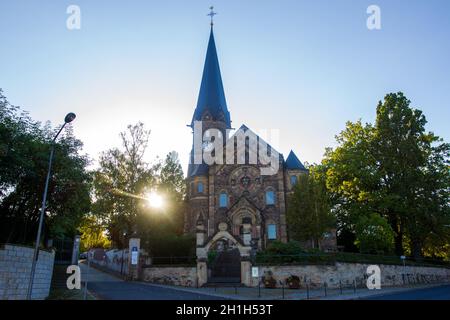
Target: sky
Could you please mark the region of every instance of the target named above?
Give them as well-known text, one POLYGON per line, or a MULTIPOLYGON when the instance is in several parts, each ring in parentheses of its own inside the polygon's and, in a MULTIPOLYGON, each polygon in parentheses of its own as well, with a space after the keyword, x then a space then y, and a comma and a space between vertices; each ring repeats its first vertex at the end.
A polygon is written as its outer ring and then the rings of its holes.
POLYGON ((120 146, 119 134, 127 125, 142 121, 151 132, 146 160, 151 161, 173 150, 178 151, 185 170, 192 143, 191 129, 186 126, 191 120, 197 100, 209 34, 209 7, 214 4, 216 13, 214 31, 228 107, 234 127, 239 128, 243 123, 253 130, 279 130, 280 140, 272 145, 286 156, 292 148, 303 162, 321 162, 325 148, 335 146, 335 135, 344 129, 346 121, 374 122, 376 104, 388 93, 402 91, 412 102, 412 107, 422 109, 428 120, 427 129, 450 142, 450 1, 446 0, 337 0, 291 0, 176 0, 159 1, 149 0, 70 0, 0 0, 0 85, 11 104, 20 106, 29 112, 33 119, 59 125, 70 110, 78 115, 73 125, 75 135, 84 142, 84 151, 95 161, 101 151, 120 146), (66 26, 68 5, 78 5, 81 11, 80 30, 69 30, 66 26), (381 9, 381 30, 367 29, 368 6, 375 4, 381 9))

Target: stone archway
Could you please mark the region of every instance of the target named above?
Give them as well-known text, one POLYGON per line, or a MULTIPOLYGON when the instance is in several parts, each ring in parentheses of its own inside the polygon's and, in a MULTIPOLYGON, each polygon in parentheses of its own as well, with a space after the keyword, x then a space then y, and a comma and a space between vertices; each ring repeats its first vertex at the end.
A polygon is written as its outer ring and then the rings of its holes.
POLYGON ((210 281, 234 283, 238 282, 246 285, 250 285, 250 268, 251 270, 250 257, 251 247, 243 245, 232 235, 228 232, 224 226, 219 226, 219 231, 205 244, 198 240, 197 245, 197 265, 198 285, 201 286, 210 281), (220 254, 213 258, 218 260, 208 262, 208 253, 219 248, 216 246, 222 246, 220 254), (214 261, 218 265, 211 265, 214 261), (208 267, 215 267, 213 270, 208 267))

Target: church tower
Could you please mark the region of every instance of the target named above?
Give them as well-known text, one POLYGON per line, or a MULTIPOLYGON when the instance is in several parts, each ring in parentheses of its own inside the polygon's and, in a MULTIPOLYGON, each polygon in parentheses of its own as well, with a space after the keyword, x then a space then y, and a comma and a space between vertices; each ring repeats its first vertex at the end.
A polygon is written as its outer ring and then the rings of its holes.
MULTIPOLYGON (((205 132, 210 129, 216 129, 220 131, 224 144, 227 138, 227 129, 231 129, 231 120, 226 101, 215 42, 212 19, 215 13, 211 11, 211 26, 209 39, 202 77, 197 104, 191 122, 190 127, 194 130, 194 122, 201 121, 202 125, 202 138, 205 132)), ((194 164, 194 142, 191 152, 187 178, 188 182, 188 199, 190 208, 185 217, 185 232, 193 232, 200 217, 207 217, 205 223, 209 224, 211 221, 208 216, 210 201, 214 201, 208 196, 213 194, 212 185, 209 180, 209 166, 204 163, 200 164, 194 164)), ((206 225, 207 231, 214 226, 206 225)))

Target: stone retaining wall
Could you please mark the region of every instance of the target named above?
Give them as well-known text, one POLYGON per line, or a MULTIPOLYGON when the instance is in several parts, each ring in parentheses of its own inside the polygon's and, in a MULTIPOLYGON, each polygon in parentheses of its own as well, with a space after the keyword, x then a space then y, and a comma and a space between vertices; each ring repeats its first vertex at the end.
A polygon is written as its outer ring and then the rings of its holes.
MULTIPOLYGON (((306 283, 310 283, 311 287, 320 286, 326 282, 329 288, 339 288, 340 283, 345 286, 352 285, 355 281, 357 285, 365 285, 368 276, 366 272, 369 264, 347 263, 337 263, 333 266, 328 265, 324 266, 314 265, 292 266, 259 266, 259 273, 260 277, 270 270, 277 281, 277 286, 281 286, 280 281, 285 283, 285 281, 289 276, 294 275, 299 277, 302 286, 306 286, 306 283)), ((393 265, 380 265, 381 277, 381 286, 400 286, 409 283, 446 282, 450 280, 450 269, 433 267, 424 267, 393 265)), ((252 278, 252 286, 258 286, 258 278, 252 278)))
POLYGON ((142 269, 142 274, 141 276, 144 281, 161 284, 182 286, 189 287, 195 287, 197 284, 197 267, 168 267, 156 266, 154 267, 147 267, 142 269))
MULTIPOLYGON (((29 283, 34 248, 17 245, 6 244, 0 246, 0 300, 9 300, 26 299, 27 291, 29 283)), ((53 270, 54 260, 55 255, 53 251, 40 250, 39 257, 36 267, 32 295, 32 299, 43 299, 47 298, 49 294, 53 270)))

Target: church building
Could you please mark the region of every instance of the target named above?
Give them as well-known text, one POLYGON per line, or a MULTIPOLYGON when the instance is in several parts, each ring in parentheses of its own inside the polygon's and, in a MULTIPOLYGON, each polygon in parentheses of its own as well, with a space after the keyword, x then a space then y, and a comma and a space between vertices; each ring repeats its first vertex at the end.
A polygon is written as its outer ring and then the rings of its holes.
MULTIPOLYGON (((269 243, 276 240, 286 243, 289 239, 286 217, 287 199, 300 175, 307 174, 307 170, 292 150, 286 159, 279 153, 277 171, 270 175, 261 175, 262 164, 258 161, 252 164, 245 162, 245 164, 227 163, 209 165, 204 162, 194 163, 194 142, 187 174, 188 206, 185 216, 185 233, 197 234, 197 253, 199 278, 206 282, 212 277, 218 279, 234 275, 240 282, 247 283, 242 277, 248 277, 251 257, 256 251, 265 249, 269 243), (210 252, 215 252, 215 267, 207 264, 211 256, 210 252), (201 274, 209 269, 209 275, 201 274)), ((221 76, 212 23, 198 100, 190 125, 194 129, 194 123, 200 121, 202 125, 202 137, 210 129, 216 129, 223 141, 223 145, 230 143, 236 144, 235 135, 228 136, 229 130, 233 128, 221 76)), ((336 246, 335 235, 331 234, 330 239, 324 239, 323 246, 336 246)), ((238 131, 243 132, 247 135, 257 135, 243 124, 238 131)), ((277 152, 269 146, 270 153, 277 152)), ((245 153, 249 152, 248 142, 245 153)))

